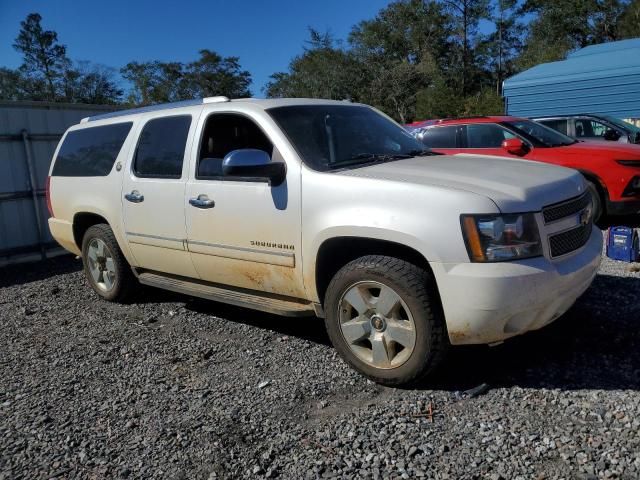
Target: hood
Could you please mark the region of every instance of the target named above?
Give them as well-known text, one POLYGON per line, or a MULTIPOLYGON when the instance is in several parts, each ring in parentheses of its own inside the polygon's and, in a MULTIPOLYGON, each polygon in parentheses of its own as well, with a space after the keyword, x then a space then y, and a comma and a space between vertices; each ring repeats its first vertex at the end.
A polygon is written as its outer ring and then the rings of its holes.
POLYGON ((627 143, 608 141, 581 141, 567 146, 560 147, 542 148, 538 148, 535 150, 556 150, 564 154, 600 156, 618 159, 625 159, 640 160, 640 145, 627 143))
POLYGON ((532 211, 540 211, 544 206, 556 203, 580 195, 586 188, 581 174, 575 170, 532 161, 489 156, 460 154, 456 155, 430 156, 401 160, 344 171, 338 174, 351 176, 460 190, 470 192, 490 198, 502 212, 509 213, 532 211))

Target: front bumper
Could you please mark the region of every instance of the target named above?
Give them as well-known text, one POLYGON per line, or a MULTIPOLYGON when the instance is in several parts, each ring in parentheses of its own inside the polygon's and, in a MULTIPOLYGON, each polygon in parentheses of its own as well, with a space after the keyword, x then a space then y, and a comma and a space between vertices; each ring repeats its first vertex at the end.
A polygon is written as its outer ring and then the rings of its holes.
POLYGON ((567 311, 592 283, 601 261, 602 243, 602 233, 595 226, 589 240, 581 249, 555 262, 543 257, 512 262, 490 263, 433 263, 432 267, 438 285, 451 344, 487 344, 501 341, 547 325, 567 311))

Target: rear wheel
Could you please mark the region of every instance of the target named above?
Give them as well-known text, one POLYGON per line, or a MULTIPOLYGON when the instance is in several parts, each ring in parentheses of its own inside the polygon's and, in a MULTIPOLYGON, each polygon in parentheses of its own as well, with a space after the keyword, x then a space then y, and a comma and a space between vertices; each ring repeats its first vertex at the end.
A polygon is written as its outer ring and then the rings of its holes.
POLYGON ((98 224, 89 228, 84 235, 82 246, 82 257, 85 274, 90 285, 98 295, 106 300, 120 302, 126 299, 135 285, 136 281, 130 267, 120 249, 111 228, 105 224, 98 224))
POLYGON ((415 382, 432 372, 442 361, 449 345, 443 317, 440 312, 435 285, 427 272, 412 264, 395 258, 383 256, 366 256, 355 260, 345 266, 335 275, 328 288, 325 299, 326 328, 333 345, 346 362, 358 371, 376 382, 387 385, 401 385, 415 382))

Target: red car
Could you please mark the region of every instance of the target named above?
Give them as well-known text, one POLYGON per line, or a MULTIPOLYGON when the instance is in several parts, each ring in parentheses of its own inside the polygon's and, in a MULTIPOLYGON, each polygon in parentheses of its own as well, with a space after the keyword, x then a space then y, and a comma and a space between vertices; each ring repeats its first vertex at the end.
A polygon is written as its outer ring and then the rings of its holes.
POLYGON ((617 215, 634 214, 640 212, 640 146, 627 144, 586 142, 577 141, 554 130, 527 119, 505 116, 489 116, 416 122, 405 127, 433 151, 449 154, 467 153, 506 156, 539 161, 577 169, 585 176, 594 197, 594 214, 597 218, 603 214, 617 215))

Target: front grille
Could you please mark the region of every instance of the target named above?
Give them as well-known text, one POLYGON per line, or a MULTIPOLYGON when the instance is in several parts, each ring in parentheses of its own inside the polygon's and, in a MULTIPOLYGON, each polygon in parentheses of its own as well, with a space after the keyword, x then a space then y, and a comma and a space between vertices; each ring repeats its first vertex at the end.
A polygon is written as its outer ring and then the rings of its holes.
POLYGON ((591 197, 589 191, 579 197, 563 202, 552 205, 544 208, 543 211, 544 220, 546 224, 550 223, 580 212, 582 210, 588 206, 591 201, 591 197))
POLYGON ((586 244, 590 237, 592 230, 592 224, 590 221, 589 223, 567 231, 550 236, 549 240, 551 255, 553 257, 561 256, 576 250, 586 244))

